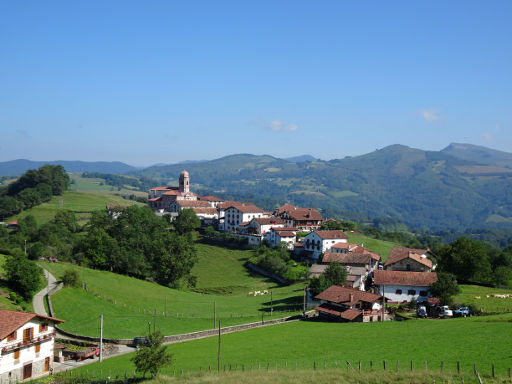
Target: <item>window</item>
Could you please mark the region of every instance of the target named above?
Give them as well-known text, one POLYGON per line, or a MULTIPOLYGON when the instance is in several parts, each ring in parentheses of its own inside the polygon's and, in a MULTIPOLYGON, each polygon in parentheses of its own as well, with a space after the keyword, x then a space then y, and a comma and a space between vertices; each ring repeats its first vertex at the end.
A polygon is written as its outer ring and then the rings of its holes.
POLYGON ((408 295, 415 295, 416 293, 416 291, 414 290, 408 290, 408 295))
POLYGON ((35 352, 38 353, 39 353, 41 348, 41 344, 36 344, 35 347, 35 352))
POLYGON ((44 332, 48 330, 48 325, 47 323, 43 323, 39 325, 39 330, 40 334, 42 332, 44 332))
POLYGON ((20 349, 18 349, 14 351, 14 359, 19 359, 20 355, 20 349))
POLYGON ((420 291, 419 295, 423 297, 426 297, 428 294, 428 292, 426 291, 420 291))
POLYGON ((406 270, 409 271, 411 271, 411 265, 409 264, 406 265, 406 270))
POLYGON ((402 294, 402 290, 401 289, 397 289, 395 293, 395 294, 400 295, 402 294))
POLYGON ((12 341, 17 339, 17 331, 16 331, 12 332, 12 333, 8 335, 7 341, 12 341))
POLYGON ((23 332, 23 341, 30 341, 33 337, 33 328, 26 328, 23 332))

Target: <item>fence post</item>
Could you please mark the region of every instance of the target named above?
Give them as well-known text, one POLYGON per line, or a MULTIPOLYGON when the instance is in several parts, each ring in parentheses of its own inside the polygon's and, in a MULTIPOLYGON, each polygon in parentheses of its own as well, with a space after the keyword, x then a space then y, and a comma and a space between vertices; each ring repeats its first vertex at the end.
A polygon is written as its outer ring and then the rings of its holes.
POLYGON ((371 359, 370 361, 370 371, 374 370, 373 369, 373 363, 371 359))
POLYGON ((358 365, 358 370, 360 373, 361 369, 361 360, 359 360, 358 365))
POLYGON ((426 359, 425 364, 425 371, 428 371, 428 362, 426 359))
POLYGON ((316 370, 316 362, 314 361, 313 365, 313 369, 316 370))
POLYGON ((413 360, 411 360, 410 363, 410 369, 412 373, 413 370, 413 360))
MULTIPOLYGON (((295 370, 297 370, 297 363, 295 360, 295 370)), ((510 371, 509 372, 510 374, 510 371)))
POLYGON ((386 369, 386 362, 387 361, 383 360, 383 366, 384 372, 386 369))
POLYGON ((397 359, 396 366, 396 370, 398 373, 399 369, 399 362, 397 359))
POLYGON ((324 359, 324 369, 326 369, 326 361, 324 359))
POLYGON ((459 375, 460 373, 460 363, 461 362, 457 361, 457 371, 459 375))
POLYGON ((441 372, 445 371, 444 370, 444 363, 445 362, 441 361, 441 372))
POLYGON ((492 365, 492 376, 494 379, 495 375, 495 368, 493 363, 492 365))
POLYGON ((508 377, 511 378, 511 368, 508 368, 508 377))
POLYGON ((338 362, 339 361, 335 360, 335 368, 338 368, 338 362))
POLYGON ((477 363, 473 363, 473 367, 475 376, 477 375, 476 364, 477 363))

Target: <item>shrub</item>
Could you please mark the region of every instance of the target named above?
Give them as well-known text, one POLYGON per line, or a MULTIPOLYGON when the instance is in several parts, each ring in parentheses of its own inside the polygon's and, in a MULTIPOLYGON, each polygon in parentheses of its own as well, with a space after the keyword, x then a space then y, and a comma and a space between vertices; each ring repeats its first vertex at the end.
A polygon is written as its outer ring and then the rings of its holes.
POLYGON ((81 282, 77 271, 73 270, 66 270, 62 276, 61 281, 64 285, 65 286, 70 287, 74 287, 75 288, 80 286, 81 282))

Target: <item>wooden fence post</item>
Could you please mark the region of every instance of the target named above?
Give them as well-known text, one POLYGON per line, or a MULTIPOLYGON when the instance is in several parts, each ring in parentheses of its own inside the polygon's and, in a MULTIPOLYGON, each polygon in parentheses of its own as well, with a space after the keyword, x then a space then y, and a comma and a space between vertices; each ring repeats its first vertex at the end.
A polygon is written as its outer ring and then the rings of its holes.
POLYGON ((413 360, 411 360, 410 363, 410 369, 412 373, 413 370, 413 360))
POLYGON ((476 364, 477 363, 473 363, 474 372, 475 376, 477 375, 476 364))
POLYGON ((335 363, 335 368, 338 368, 338 362, 336 359, 334 363, 335 363))
POLYGON ((399 362, 397 359, 396 364, 396 370, 398 373, 399 369, 399 362))
POLYGON ((428 361, 425 361, 425 371, 428 371, 428 361))
POLYGON ((444 363, 445 362, 441 361, 441 372, 445 371, 444 370, 444 363))
POLYGON ((374 370, 373 369, 373 363, 371 359, 370 361, 370 371, 374 370))
POLYGON ((316 362, 314 361, 313 365, 313 369, 316 370, 316 362))
POLYGON ((361 369, 361 360, 359 360, 358 365, 358 370, 360 373, 361 369))
POLYGON ((327 365, 325 359, 324 362, 324 369, 326 369, 327 365))
POLYGON ((492 377, 495 378, 495 367, 493 362, 492 367, 492 377))
POLYGON ((511 368, 508 368, 508 377, 511 378, 511 368))
POLYGON ((460 373, 460 363, 461 362, 457 361, 457 371, 459 375, 460 373))
POLYGON ((383 360, 383 366, 384 372, 386 369, 386 362, 387 361, 383 360))

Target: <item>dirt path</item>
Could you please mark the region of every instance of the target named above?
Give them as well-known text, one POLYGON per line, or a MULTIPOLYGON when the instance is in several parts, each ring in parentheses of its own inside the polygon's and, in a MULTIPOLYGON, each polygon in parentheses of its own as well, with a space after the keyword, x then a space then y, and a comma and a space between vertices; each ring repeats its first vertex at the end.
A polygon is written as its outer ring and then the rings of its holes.
POLYGON ((34 295, 33 300, 33 308, 35 313, 40 314, 45 316, 49 316, 45 308, 44 302, 44 298, 46 294, 50 293, 51 294, 57 291, 62 288, 62 284, 57 282, 56 278, 48 271, 43 268, 43 269, 47 283, 46 287, 34 295))

